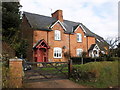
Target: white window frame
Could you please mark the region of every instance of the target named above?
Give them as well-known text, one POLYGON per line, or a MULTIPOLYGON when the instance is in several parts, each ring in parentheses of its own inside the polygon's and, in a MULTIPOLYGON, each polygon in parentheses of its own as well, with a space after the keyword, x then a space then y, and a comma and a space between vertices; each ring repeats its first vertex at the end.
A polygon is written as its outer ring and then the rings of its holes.
POLYGON ((77 49, 76 50, 76 55, 80 57, 82 57, 83 49, 79 48, 77 49))
POLYGON ((54 33, 54 40, 61 40, 61 31, 59 30, 55 30, 54 33))
POLYGON ((56 47, 55 47, 53 51, 53 57, 56 58, 62 58, 62 48, 56 47))
POLYGON ((82 42, 82 34, 81 33, 77 33, 77 42, 82 42))

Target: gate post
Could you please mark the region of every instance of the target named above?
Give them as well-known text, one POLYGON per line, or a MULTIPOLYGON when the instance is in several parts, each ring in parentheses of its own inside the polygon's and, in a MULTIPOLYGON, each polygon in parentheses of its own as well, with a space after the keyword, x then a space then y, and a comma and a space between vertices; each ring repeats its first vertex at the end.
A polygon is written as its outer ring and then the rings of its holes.
POLYGON ((68 78, 70 78, 72 71, 72 60, 70 60, 72 59, 68 60, 68 78))
POLYGON ((10 59, 9 62, 9 87, 12 88, 21 88, 22 86, 22 80, 23 72, 22 63, 22 59, 16 59, 18 58, 14 59, 10 59))

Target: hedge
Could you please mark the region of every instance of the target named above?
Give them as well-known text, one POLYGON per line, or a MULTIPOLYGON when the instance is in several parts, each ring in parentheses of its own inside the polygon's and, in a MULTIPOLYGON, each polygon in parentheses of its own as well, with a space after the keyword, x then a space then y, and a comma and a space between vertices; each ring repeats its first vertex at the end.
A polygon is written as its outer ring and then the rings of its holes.
MULTIPOLYGON (((105 61, 120 61, 120 57, 103 57, 95 58, 85 57, 87 58, 83 58, 83 64, 91 62, 93 62, 98 61, 96 62, 105 61)), ((71 57, 73 64, 81 64, 82 62, 82 58, 80 57, 71 57)))

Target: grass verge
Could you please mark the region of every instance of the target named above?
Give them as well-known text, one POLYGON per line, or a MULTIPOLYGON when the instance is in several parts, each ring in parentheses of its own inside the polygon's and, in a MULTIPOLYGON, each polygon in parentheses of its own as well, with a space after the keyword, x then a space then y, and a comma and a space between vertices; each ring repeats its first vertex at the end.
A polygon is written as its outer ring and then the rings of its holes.
POLYGON ((118 83, 118 61, 116 61, 110 62, 105 61, 101 62, 94 62, 88 63, 81 65, 74 65, 73 68, 74 66, 73 72, 71 77, 72 77, 71 79, 76 82, 84 85, 93 87, 97 88, 101 88, 114 87, 119 86, 118 83))

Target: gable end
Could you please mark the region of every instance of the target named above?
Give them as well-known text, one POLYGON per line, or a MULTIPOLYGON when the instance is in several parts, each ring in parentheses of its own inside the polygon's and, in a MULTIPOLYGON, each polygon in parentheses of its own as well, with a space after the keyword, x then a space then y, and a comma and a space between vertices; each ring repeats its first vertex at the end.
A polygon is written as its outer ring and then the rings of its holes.
POLYGON ((85 34, 86 32, 82 25, 80 23, 74 30, 73 28, 73 32, 77 31, 80 26, 81 28, 85 34))
POLYGON ((58 22, 60 24, 65 31, 67 31, 63 24, 62 25, 62 21, 61 23, 59 20, 57 21, 49 27, 50 29, 54 27, 54 24, 55 26, 58 22))
POLYGON ((30 23, 26 15, 24 13, 22 18, 24 18, 21 20, 27 20, 25 21, 29 23, 28 24, 32 29, 33 27, 30 23))

